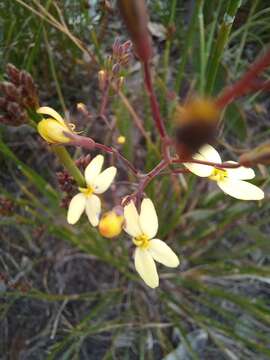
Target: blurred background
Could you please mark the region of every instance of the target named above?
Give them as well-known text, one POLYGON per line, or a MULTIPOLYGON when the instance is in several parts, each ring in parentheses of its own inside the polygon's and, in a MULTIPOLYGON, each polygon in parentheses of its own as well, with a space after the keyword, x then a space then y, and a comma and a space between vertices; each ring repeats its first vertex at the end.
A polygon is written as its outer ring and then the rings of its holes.
MULTIPOLYGON (((146 194, 154 201, 159 218, 159 237, 168 243, 181 258, 181 267, 176 269, 160 267, 160 288, 153 290, 147 288, 134 270, 132 255, 134 248, 130 239, 123 233, 115 239, 105 239, 84 218, 74 227, 66 223, 67 188, 63 179, 66 175, 50 148, 30 125, 0 124, 0 310, 0 359, 62 359, 161 359, 165 360, 214 359, 270 359, 270 329, 269 198, 269 169, 261 164, 256 170, 255 184, 263 188, 267 196, 263 202, 241 202, 223 194, 213 183, 191 175, 159 176, 146 188, 146 194)), ((7 80, 6 66, 9 62, 31 74, 38 89, 41 104, 52 107, 72 120, 78 130, 100 142, 116 147, 143 172, 151 170, 161 159, 159 142, 152 121, 148 98, 145 91, 140 63, 135 55, 121 75, 125 78, 121 94, 111 93, 107 112, 111 130, 97 117, 101 100, 98 73, 105 65, 116 37, 123 42, 129 39, 115 1, 73 0, 3 0, 0 5, 0 80, 7 80), (77 104, 83 102, 89 111, 88 116, 77 110, 77 104), (123 145, 117 142, 118 135, 124 135, 127 141, 123 145)), ((147 4, 150 16, 149 29, 153 41, 154 53, 152 61, 155 88, 168 133, 174 134, 173 110, 177 102, 183 103, 189 94, 216 96, 224 87, 239 78, 253 61, 266 50, 270 39, 270 5, 268 0, 149 0, 147 4)), ((269 139, 270 92, 256 92, 231 104, 223 114, 217 147, 225 160, 236 160, 244 152, 269 139)), ((107 156, 106 163, 116 163, 118 175, 111 192, 103 198, 105 206, 110 209, 125 195, 134 191, 135 180, 122 165, 107 156)), ((68 151, 76 160, 86 156, 88 152, 69 147, 68 151)), ((265 72, 264 78, 269 80, 270 72, 265 72)))

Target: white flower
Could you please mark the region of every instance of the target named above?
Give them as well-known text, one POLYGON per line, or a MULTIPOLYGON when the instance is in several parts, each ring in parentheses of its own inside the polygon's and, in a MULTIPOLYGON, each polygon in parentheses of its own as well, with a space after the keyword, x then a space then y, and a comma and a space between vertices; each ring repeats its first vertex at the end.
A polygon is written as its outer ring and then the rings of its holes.
POLYGON ((137 247, 135 251, 135 267, 138 273, 149 287, 154 288, 159 285, 159 279, 156 267, 155 261, 159 262, 168 267, 177 267, 179 264, 179 260, 177 256, 166 243, 158 239, 154 238, 156 236, 158 228, 158 218, 153 204, 150 199, 143 199, 141 206, 141 211, 139 215, 133 201, 124 207, 124 214, 125 224, 124 229, 132 238, 133 242, 137 247))
MULTIPOLYGON (((190 171, 198 176, 203 177, 207 177, 217 182, 217 184, 224 192, 237 199, 244 200, 260 200, 264 198, 264 192, 258 187, 250 183, 242 180, 249 180, 254 178, 255 176, 253 169, 244 167, 220 169, 215 167, 201 164, 191 163, 183 163, 190 171)), ((193 158, 196 160, 200 160, 213 162, 218 164, 222 163, 219 153, 210 145, 204 145, 199 151, 193 158)), ((234 163, 233 161, 229 161, 227 162, 234 163)))
POLYGON ((112 166, 108 168, 101 172, 102 166, 103 166, 104 158, 102 155, 97 155, 88 165, 85 170, 85 179, 87 186, 86 188, 79 188, 80 192, 72 198, 69 207, 67 216, 67 220, 69 224, 75 224, 80 218, 85 209, 85 211, 88 217, 89 221, 93 226, 97 226, 99 222, 99 218, 101 210, 101 202, 98 196, 94 195, 104 193, 109 187, 114 179, 117 171, 115 167, 112 166))

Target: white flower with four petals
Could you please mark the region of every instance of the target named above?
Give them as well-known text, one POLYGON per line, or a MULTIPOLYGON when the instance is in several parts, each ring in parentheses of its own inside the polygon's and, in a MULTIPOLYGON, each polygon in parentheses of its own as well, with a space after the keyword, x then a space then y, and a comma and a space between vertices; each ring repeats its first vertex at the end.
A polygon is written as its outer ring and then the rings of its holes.
POLYGON ((124 207, 124 213, 125 223, 124 230, 132 237, 133 243, 137 246, 135 252, 135 267, 138 273, 149 287, 154 288, 159 285, 159 279, 156 267, 155 261, 172 268, 179 266, 179 260, 177 256, 166 243, 158 239, 154 238, 156 236, 158 229, 158 218, 153 204, 150 199, 145 199, 142 201, 140 214, 139 215, 133 201, 124 207))
POLYGON ((67 216, 67 220, 69 224, 75 224, 80 218, 83 212, 85 211, 92 226, 97 226, 99 222, 99 219, 101 211, 101 201, 97 195, 104 193, 109 187, 113 181, 117 171, 117 169, 113 166, 110 167, 101 172, 102 166, 103 166, 104 158, 102 155, 97 155, 89 164, 86 168, 84 174, 87 187, 85 188, 79 188, 80 192, 72 198, 70 202, 67 216))
MULTIPOLYGON (((194 163, 184 163, 185 166, 194 174, 201 177, 207 177, 217 182, 217 185, 227 194, 237 199, 244 200, 260 200, 264 198, 264 192, 258 187, 244 180, 249 180, 255 177, 254 169, 243 167, 221 169, 206 165, 194 163)), ((212 162, 218 164, 222 163, 219 153, 210 145, 205 145, 192 157, 196 160, 200 160, 212 162)), ((232 161, 227 161, 230 163, 236 163, 232 161)))

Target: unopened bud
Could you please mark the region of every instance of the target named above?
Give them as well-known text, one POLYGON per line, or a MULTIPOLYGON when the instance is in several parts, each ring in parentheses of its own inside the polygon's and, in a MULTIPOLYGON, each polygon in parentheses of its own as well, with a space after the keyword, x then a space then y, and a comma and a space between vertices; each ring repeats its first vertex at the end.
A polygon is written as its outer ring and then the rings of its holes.
POLYGON ((11 82, 16 85, 19 85, 20 83, 20 73, 19 69, 18 69, 13 65, 9 63, 8 65, 7 63, 6 71, 9 77, 11 82))
POLYGON ((118 207, 117 207, 113 209, 113 210, 106 213, 101 217, 99 224, 99 231, 101 235, 107 238, 112 238, 117 236, 121 233, 123 224, 124 222, 123 212, 119 211, 118 207))
POLYGON ((258 164, 269 165, 270 165, 270 143, 266 143, 259 146, 253 150, 244 154, 240 156, 239 161, 240 164, 244 166, 253 166, 258 164))
POLYGON ((16 87, 12 83, 4 81, 4 82, 1 83, 1 90, 5 95, 8 100, 17 101, 18 101, 19 97, 19 93, 16 87))
POLYGON ((117 91, 120 91, 123 86, 124 82, 124 80, 125 80, 123 76, 122 76, 118 78, 116 82, 116 85, 117 91))
POLYGON ((37 113, 42 114, 53 116, 55 118, 49 118, 41 120, 38 124, 37 129, 42 138, 46 140, 48 143, 52 143, 56 144, 61 143, 66 143, 72 141, 69 137, 65 135, 65 133, 74 134, 71 124, 68 125, 56 111, 50 108, 46 107, 42 107, 37 110, 37 113))
POLYGON ((23 119, 25 119, 25 113, 23 109, 22 109, 18 103, 14 102, 8 102, 6 108, 6 110, 9 116, 14 118, 14 120, 23 119))
POLYGON ((118 0, 118 4, 123 18, 125 22, 136 51, 140 59, 144 62, 149 61, 152 56, 152 49, 150 36, 148 32, 148 15, 146 6, 144 0, 118 0))
POLYGON ((117 143, 122 145, 123 144, 126 142, 126 138, 125 137, 121 135, 121 137, 120 135, 117 139, 117 143))
POLYGON ((107 71, 103 70, 100 70, 98 73, 99 87, 101 91, 104 90, 106 83, 108 79, 107 75, 107 71))
POLYGON ((112 73, 115 75, 119 73, 120 69, 120 65, 121 64, 117 63, 113 65, 112 69, 112 73))

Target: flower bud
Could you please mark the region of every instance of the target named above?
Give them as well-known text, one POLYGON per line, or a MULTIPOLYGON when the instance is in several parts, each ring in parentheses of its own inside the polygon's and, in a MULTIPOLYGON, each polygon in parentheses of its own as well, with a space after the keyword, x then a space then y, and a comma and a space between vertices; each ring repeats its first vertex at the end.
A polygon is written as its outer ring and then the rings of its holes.
POLYGON ((125 136, 121 135, 117 138, 117 143, 121 145, 124 144, 125 144, 126 140, 125 136))
POLYGON ((55 118, 49 118, 41 120, 38 124, 37 129, 39 133, 43 139, 50 143, 68 143, 71 139, 63 133, 69 133, 72 135, 74 134, 72 126, 75 126, 71 124, 66 124, 62 118, 56 111, 51 108, 47 107, 42 107, 37 110, 37 113, 42 114, 49 115, 55 118))
POLYGON ((145 0, 118 0, 118 4, 120 9, 121 14, 125 22, 127 27, 136 51, 140 59, 144 62, 149 61, 152 56, 152 48, 150 36, 148 30, 148 16, 147 9, 145 4, 145 0))
POLYGON ((51 118, 47 119, 44 119, 39 122, 37 128, 39 133, 43 139, 50 143, 66 143, 70 141, 70 137, 69 139, 63 132, 68 132, 72 134, 72 132, 68 127, 66 124, 62 124, 58 122, 58 121, 51 118))
POLYGON ((124 220, 123 214, 118 211, 116 209, 113 210, 108 212, 104 214, 100 220, 99 225, 99 231, 101 235, 107 238, 112 238, 119 235, 121 233, 124 220))

